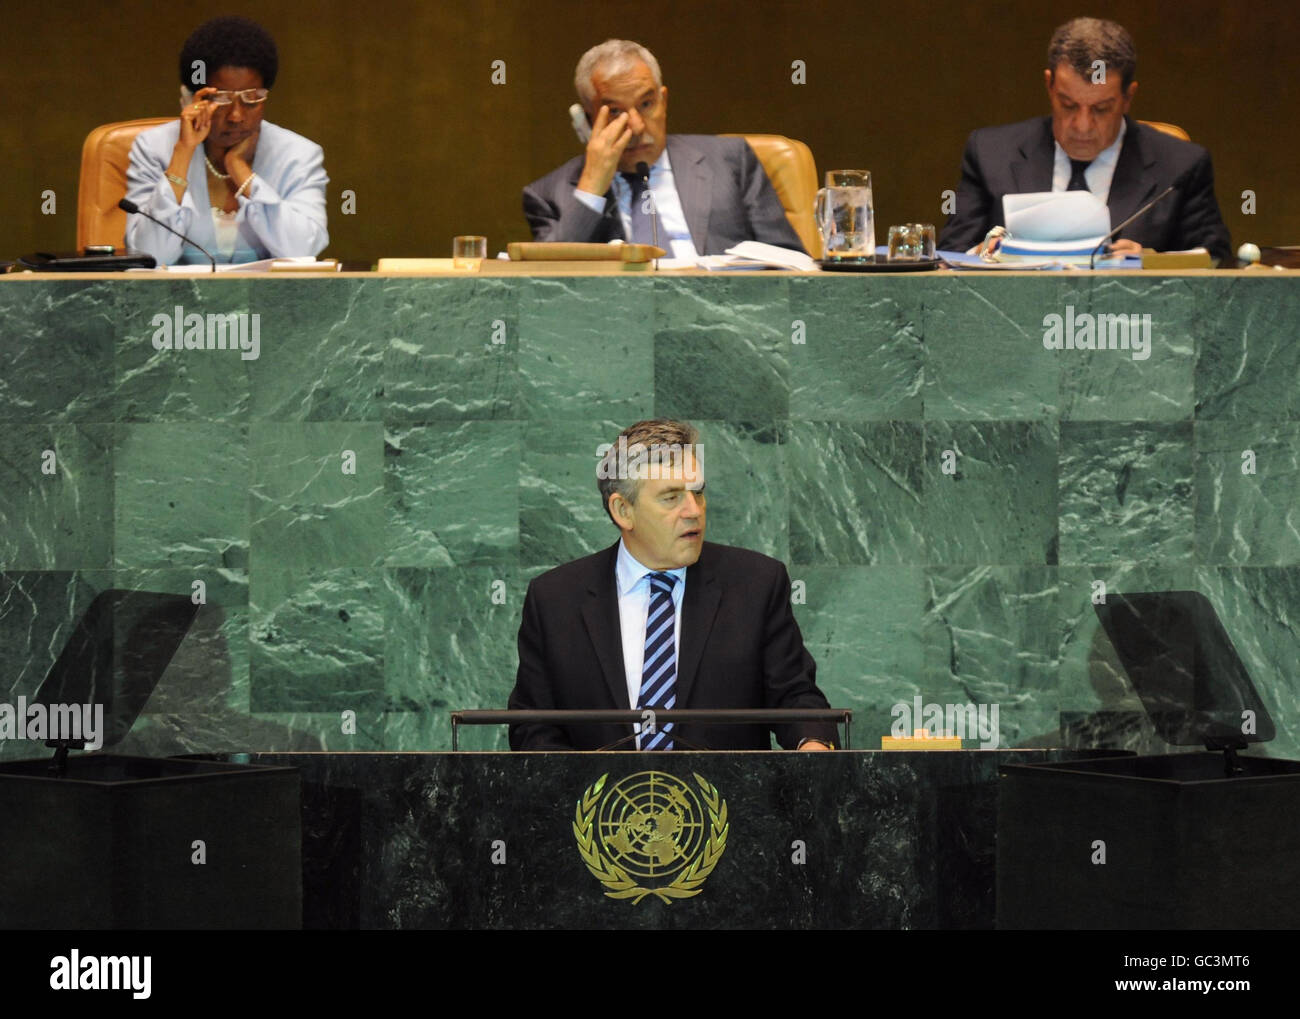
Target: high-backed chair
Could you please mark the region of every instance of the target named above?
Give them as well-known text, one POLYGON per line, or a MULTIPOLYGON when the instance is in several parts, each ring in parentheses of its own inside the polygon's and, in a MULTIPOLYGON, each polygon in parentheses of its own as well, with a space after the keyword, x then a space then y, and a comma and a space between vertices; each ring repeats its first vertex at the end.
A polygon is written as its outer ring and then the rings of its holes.
POLYGON ((821 255, 822 243, 814 215, 814 202, 819 185, 813 154, 805 143, 782 135, 762 134, 740 134, 751 146, 764 168, 784 209, 789 221, 810 255, 818 259, 821 255))
POLYGON ((1184 141, 1190 141, 1190 137, 1184 129, 1172 123, 1143 120, 1138 122, 1184 141))
POLYGON ((89 245, 112 245, 119 248, 124 245, 126 213, 117 208, 117 203, 126 193, 126 175, 131 147, 137 134, 146 129, 176 119, 165 117, 141 119, 102 125, 90 131, 83 146, 79 187, 77 226, 77 250, 82 251, 89 245))

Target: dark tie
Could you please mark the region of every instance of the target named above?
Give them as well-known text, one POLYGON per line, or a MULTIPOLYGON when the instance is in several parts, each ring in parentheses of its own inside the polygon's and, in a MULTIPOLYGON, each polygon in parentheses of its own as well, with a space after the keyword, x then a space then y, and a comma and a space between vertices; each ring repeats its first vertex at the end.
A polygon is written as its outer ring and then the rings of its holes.
POLYGON ((634 172, 622 172, 621 176, 627 181, 631 189, 631 204, 630 209, 631 235, 629 239, 632 243, 653 244, 654 236, 651 223, 651 216, 653 212, 653 193, 647 196, 648 182, 634 172))
POLYGON ((1070 158, 1070 162, 1072 171, 1067 190, 1072 191, 1080 190, 1090 191, 1085 176, 1085 171, 1092 161, 1078 160, 1070 158))
MULTIPOLYGON (((675 627, 676 617, 672 591, 677 578, 669 573, 655 572, 647 574, 651 585, 651 594, 647 618, 642 680, 637 705, 638 709, 671 709, 676 705, 675 686, 676 673, 675 650, 675 627)), ((672 723, 656 725, 656 731, 652 736, 642 732, 641 750, 673 750, 672 723)))

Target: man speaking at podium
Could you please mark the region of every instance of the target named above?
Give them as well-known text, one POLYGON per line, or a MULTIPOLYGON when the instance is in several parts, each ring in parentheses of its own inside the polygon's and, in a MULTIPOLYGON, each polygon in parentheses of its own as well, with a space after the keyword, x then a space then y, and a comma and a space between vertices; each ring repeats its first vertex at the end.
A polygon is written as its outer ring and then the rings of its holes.
POLYGON ((608 40, 585 53, 577 65, 574 82, 585 113, 576 111, 575 127, 586 143, 586 152, 524 188, 523 208, 537 242, 605 242, 617 239, 638 243, 657 243, 677 259, 719 254, 742 241, 754 240, 803 252, 803 248, 757 156, 743 138, 666 134, 668 95, 655 56, 634 41, 608 40), (639 164, 648 171, 648 180, 636 171, 639 164))
POLYGON ((1137 255, 1143 246, 1166 252, 1204 246, 1222 264, 1231 257, 1230 239, 1215 197, 1212 164, 1206 149, 1133 120, 1127 114, 1137 90, 1135 45, 1129 33, 1115 22, 1078 17, 1058 28, 1050 41, 1044 77, 1052 116, 973 131, 964 152, 954 211, 938 239, 941 249, 963 251, 984 241, 990 228, 1004 225, 1002 198, 1010 194, 1087 189, 1108 206, 1113 229, 1174 183, 1177 189, 1124 229, 1112 248, 1113 252, 1137 255))
MULTIPOLYGON (((641 421, 624 430, 601 458, 596 474, 605 510, 622 535, 615 545, 542 574, 528 585, 518 637, 519 666, 509 706, 512 710, 810 708, 830 707, 815 682, 815 662, 805 648, 790 606, 790 579, 782 563, 753 551, 704 542, 706 512, 702 452, 696 429, 679 421, 641 421)), ((768 750, 771 745, 766 725, 657 725, 654 732, 616 724, 566 725, 517 724, 510 727, 510 745, 515 750, 592 750, 620 742, 627 749, 768 750)), ((789 749, 833 749, 837 729, 827 722, 773 726, 780 745, 789 749)))

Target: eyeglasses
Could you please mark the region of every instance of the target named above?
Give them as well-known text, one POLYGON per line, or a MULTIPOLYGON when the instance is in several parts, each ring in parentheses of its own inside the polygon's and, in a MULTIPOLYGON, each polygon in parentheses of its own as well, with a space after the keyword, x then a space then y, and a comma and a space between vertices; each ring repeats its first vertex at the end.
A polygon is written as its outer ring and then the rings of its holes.
POLYGON ((257 88, 240 91, 217 91, 205 96, 206 100, 218 106, 231 105, 237 97, 243 105, 250 106, 257 105, 265 101, 269 94, 269 90, 264 88, 257 88))

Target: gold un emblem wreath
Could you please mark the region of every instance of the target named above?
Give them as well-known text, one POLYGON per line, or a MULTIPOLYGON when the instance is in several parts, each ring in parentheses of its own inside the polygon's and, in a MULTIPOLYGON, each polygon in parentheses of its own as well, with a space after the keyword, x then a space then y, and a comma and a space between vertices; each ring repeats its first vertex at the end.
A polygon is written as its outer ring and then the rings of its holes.
POLYGON ((573 831, 583 863, 604 887, 607 897, 632 900, 635 905, 651 894, 666 903, 697 895, 724 852, 728 833, 727 805, 714 786, 697 773, 693 773, 700 792, 671 774, 655 771, 632 774, 606 789, 607 773, 590 785, 576 804, 573 831))

